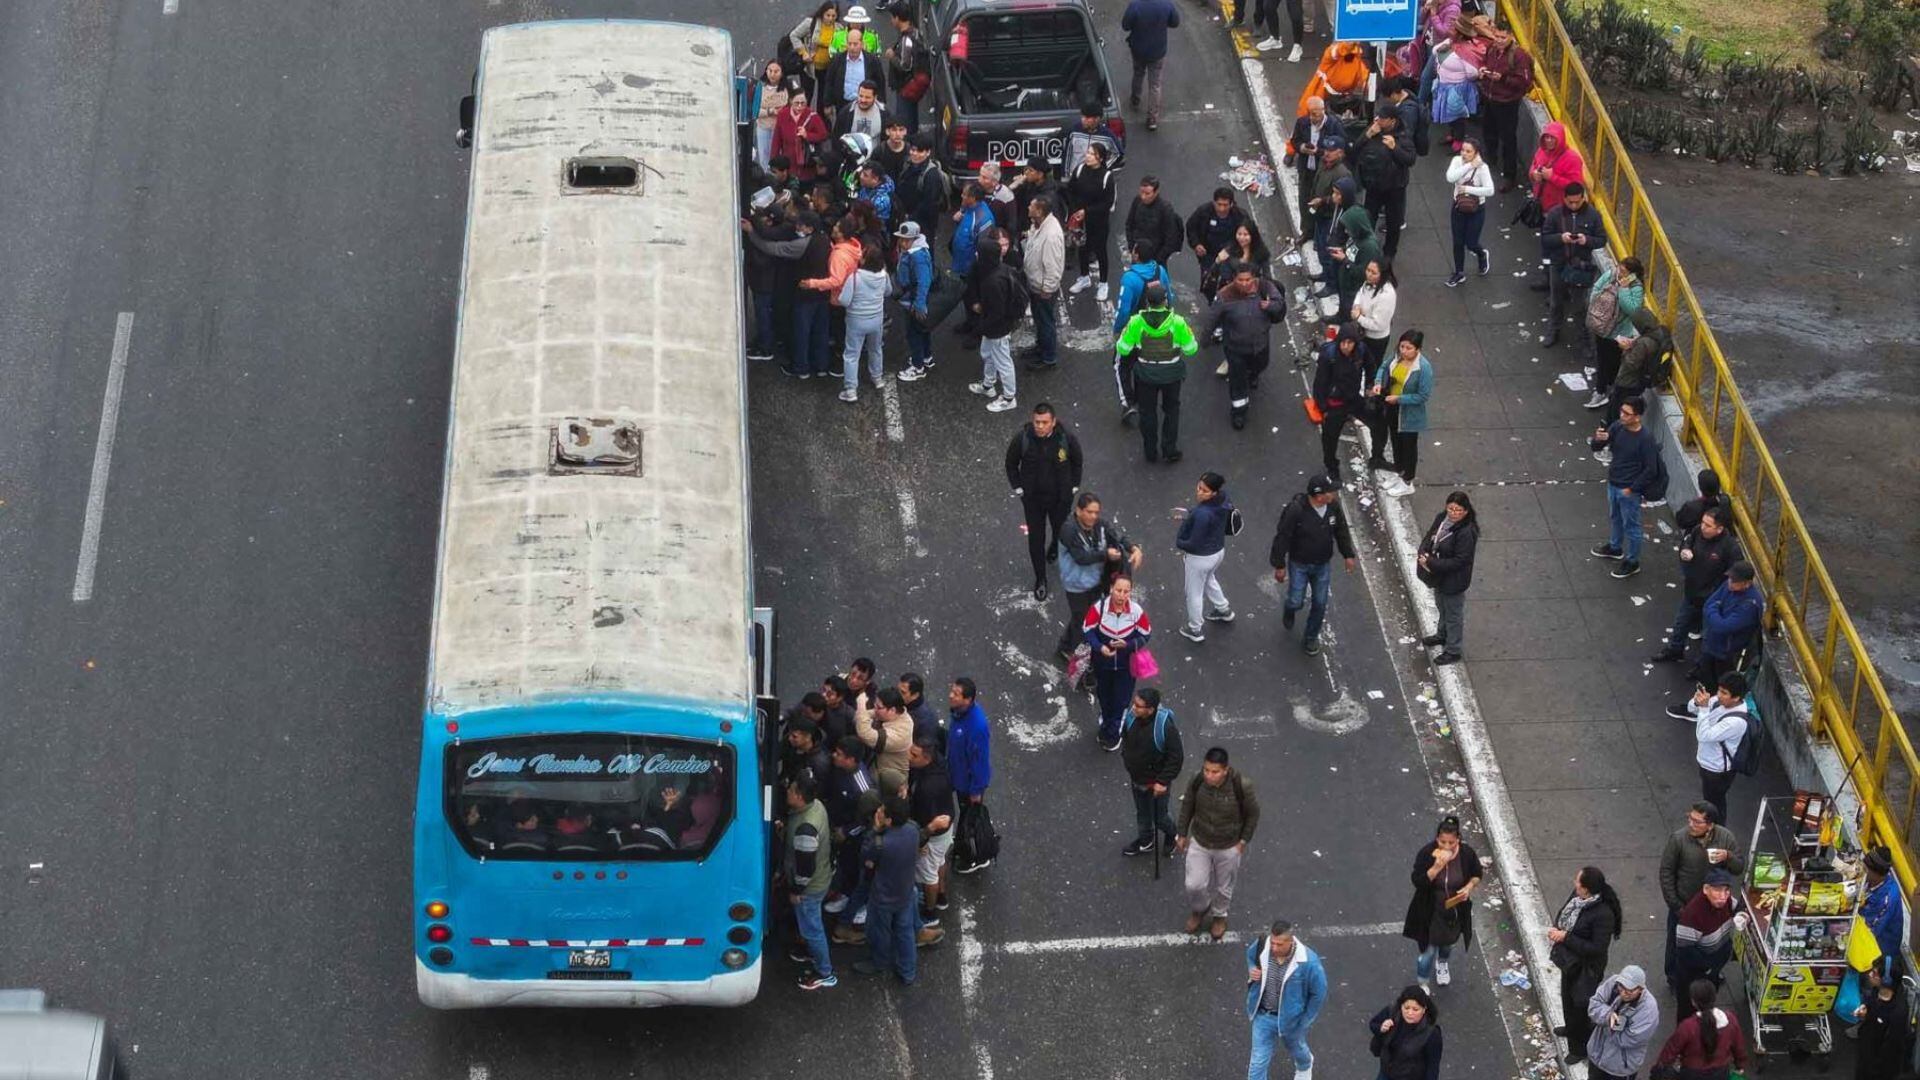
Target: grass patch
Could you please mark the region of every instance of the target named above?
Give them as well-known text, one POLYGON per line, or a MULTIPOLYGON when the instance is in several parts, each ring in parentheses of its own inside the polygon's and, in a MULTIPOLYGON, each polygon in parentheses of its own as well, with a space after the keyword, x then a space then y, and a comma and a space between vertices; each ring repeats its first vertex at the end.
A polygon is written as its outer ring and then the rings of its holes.
MULTIPOLYGON (((1676 51, 1683 50, 1689 34, 1700 41, 1710 62, 1750 55, 1755 59, 1781 58, 1787 65, 1802 64, 1811 72, 1830 68, 1831 64, 1821 53, 1815 39, 1825 22, 1819 0, 1636 0, 1627 4, 1629 9, 1645 15, 1667 29, 1676 51), (1676 24, 1681 31, 1671 33, 1676 24)), ((1597 7, 1602 0, 1573 0, 1572 8, 1597 7)))

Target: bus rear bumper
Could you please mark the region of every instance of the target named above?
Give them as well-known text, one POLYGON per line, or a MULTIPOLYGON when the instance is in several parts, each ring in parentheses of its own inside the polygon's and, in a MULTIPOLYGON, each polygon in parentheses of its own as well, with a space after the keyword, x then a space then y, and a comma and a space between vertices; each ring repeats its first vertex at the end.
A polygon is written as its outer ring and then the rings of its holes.
POLYGON ((435 971, 416 957, 416 988, 422 1004, 439 1009, 503 1007, 582 1007, 641 1008, 680 1005, 726 1007, 745 1005, 757 995, 761 971, 760 957, 741 971, 718 974, 701 981, 624 982, 478 979, 465 974, 435 971))

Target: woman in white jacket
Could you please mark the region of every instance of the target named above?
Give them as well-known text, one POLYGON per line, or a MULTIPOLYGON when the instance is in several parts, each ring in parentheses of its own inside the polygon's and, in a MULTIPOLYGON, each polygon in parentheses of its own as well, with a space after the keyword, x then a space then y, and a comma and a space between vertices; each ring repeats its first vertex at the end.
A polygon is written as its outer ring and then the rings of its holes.
POLYGON ((1446 171, 1446 178, 1453 186, 1453 207, 1451 213, 1453 272, 1446 282, 1447 287, 1457 287, 1465 281, 1464 260, 1466 252, 1470 250, 1476 255, 1480 276, 1488 275, 1491 267, 1490 255, 1482 244, 1481 236, 1487 214, 1486 203, 1494 194, 1495 187, 1490 168, 1483 159, 1477 141, 1464 139, 1446 171))
POLYGON ((1377 365, 1385 358, 1397 303, 1397 284, 1391 261, 1383 257, 1368 263, 1364 269, 1365 277, 1355 296, 1350 315, 1359 327, 1373 365, 1377 365))

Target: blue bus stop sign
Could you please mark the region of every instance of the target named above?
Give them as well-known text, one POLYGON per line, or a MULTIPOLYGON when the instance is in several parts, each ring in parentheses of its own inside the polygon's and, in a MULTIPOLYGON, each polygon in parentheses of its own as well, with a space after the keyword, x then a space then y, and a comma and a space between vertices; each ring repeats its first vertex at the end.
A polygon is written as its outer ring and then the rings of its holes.
POLYGON ((1340 42, 1380 42, 1409 40, 1416 35, 1417 7, 1415 0, 1337 0, 1334 40, 1340 42))

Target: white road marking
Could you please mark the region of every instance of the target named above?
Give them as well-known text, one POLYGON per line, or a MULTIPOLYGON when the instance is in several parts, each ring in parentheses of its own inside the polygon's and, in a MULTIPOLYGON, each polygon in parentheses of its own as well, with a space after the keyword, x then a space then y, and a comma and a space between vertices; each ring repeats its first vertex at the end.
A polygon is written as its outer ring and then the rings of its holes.
POLYGON ((111 456, 114 442, 134 319, 132 311, 118 313, 87 500, 83 533, 72 596, 73 603, 84 603, 92 598, 111 456))
POLYGON ((897 505, 907 549, 917 557, 925 557, 929 552, 917 537, 917 505, 910 489, 902 485, 898 493, 897 505))
POLYGON ((1239 717, 1222 715, 1218 710, 1208 709, 1208 722, 1200 731, 1210 737, 1256 739, 1279 735, 1277 719, 1270 715, 1260 715, 1239 717))
POLYGON ((904 443, 905 434, 900 405, 897 381, 889 378, 883 382, 881 393, 885 422, 885 429, 888 440, 895 443, 904 443))
POLYGON ((963 901, 958 904, 958 931, 960 935, 961 983, 963 1006, 969 1033, 969 1039, 976 1063, 975 1076, 980 1080, 993 1080, 994 1075, 991 1054, 985 1043, 973 1032, 972 1013, 978 997, 984 962, 984 950, 975 933, 971 904, 963 901))
POLYGON ((904 1080, 911 1080, 914 1075, 911 1051, 891 987, 884 992, 888 1038, 886 1042, 895 1066, 891 1074, 904 1080))
POLYGON ((488 1066, 476 1063, 469 1066, 468 1080, 489 1080, 490 1076, 490 1070, 488 1066))
POLYGON ((163 5, 163 14, 168 15, 178 14, 179 0, 164 0, 163 5))
MULTIPOLYGON (((1170 932, 1153 934, 1102 936, 1007 942, 984 947, 992 952, 1023 956, 1198 946, 1212 943, 1204 936, 1170 932)), ((1403 922, 1387 922, 1301 927, 1299 932, 1302 939, 1363 937, 1397 935, 1403 930, 1403 922)), ((1239 933, 1230 931, 1225 938, 1230 943, 1240 943, 1250 939, 1239 933)))
POLYGON ((1350 735, 1365 727, 1371 718, 1365 706, 1353 698, 1349 692, 1342 689, 1333 704, 1315 709, 1311 702, 1301 699, 1294 700, 1291 705, 1292 716, 1296 724, 1309 731, 1339 736, 1350 735))

